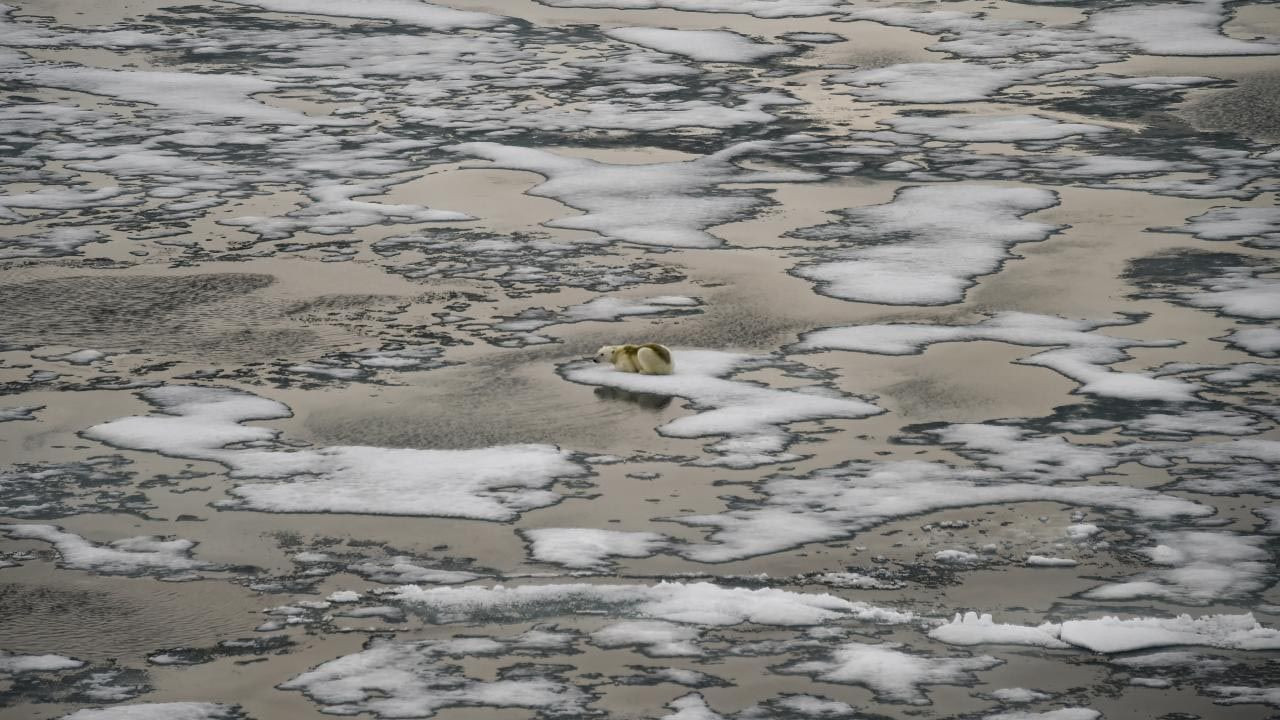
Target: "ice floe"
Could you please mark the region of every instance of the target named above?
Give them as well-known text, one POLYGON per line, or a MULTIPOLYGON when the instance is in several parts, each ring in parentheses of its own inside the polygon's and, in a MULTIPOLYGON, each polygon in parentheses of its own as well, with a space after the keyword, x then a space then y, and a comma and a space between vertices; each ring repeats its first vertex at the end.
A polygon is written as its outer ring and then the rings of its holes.
POLYGON ((1071 647, 1059 639, 1060 626, 1047 623, 1037 627, 994 623, 991 614, 980 614, 970 611, 962 615, 958 612, 950 623, 938 626, 929 631, 929 637, 949 644, 958 645, 1001 644, 1034 646, 1057 649, 1071 647))
POLYGON ((28 257, 37 258, 48 258, 79 254, 80 248, 86 244, 103 242, 107 239, 103 234, 90 228, 70 227, 60 227, 28 235, 0 239, 0 260, 28 257))
POLYGON ((1062 624, 1060 638, 1065 642, 1100 653, 1116 653, 1160 647, 1187 645, 1243 650, 1272 650, 1280 648, 1280 631, 1261 626, 1250 612, 1237 615, 1212 615, 1195 618, 1188 615, 1181 615, 1175 618, 1142 618, 1122 619, 1112 616, 1089 620, 1069 620, 1062 624))
POLYGON ((14 539, 30 539, 50 543, 57 551, 64 567, 106 574, 148 574, 174 579, 194 578, 194 571, 205 569, 218 569, 210 564, 193 559, 190 554, 196 543, 185 539, 164 540, 153 536, 140 536, 121 539, 105 544, 96 544, 78 535, 64 531, 56 526, 39 524, 0 524, 0 533, 14 539))
POLYGON ((1211 507, 1155 491, 1115 485, 1054 485, 1016 480, 1017 473, 1004 474, 985 470, 959 468, 940 463, 917 461, 854 461, 799 477, 772 477, 757 485, 762 499, 737 499, 731 509, 718 514, 688 515, 669 518, 682 524, 713 529, 707 544, 690 544, 677 549, 681 555, 702 562, 724 562, 771 553, 801 545, 850 538, 857 533, 895 519, 950 508, 1022 502, 1053 502, 1133 513, 1144 518, 1202 517, 1214 513, 1211 507))
POLYGON ((548 178, 527 192, 532 195, 551 197, 583 212, 577 215, 543 223, 549 227, 592 231, 609 238, 645 245, 690 248, 717 247, 724 241, 706 232, 706 228, 749 216, 766 201, 758 190, 727 190, 719 187, 728 183, 800 182, 820 179, 817 175, 793 171, 782 172, 742 170, 734 161, 751 153, 771 147, 771 143, 747 142, 687 161, 640 164, 614 164, 553 153, 544 150, 489 143, 467 143, 450 147, 457 153, 491 160, 499 168, 536 172, 548 178))
POLYGON ((628 532, 587 528, 540 528, 520 531, 530 544, 530 556, 536 561, 556 564, 570 569, 601 569, 608 566, 611 557, 648 557, 666 548, 669 542, 664 535, 651 532, 628 532))
POLYGON ((642 46, 665 53, 678 55, 705 62, 756 63, 776 55, 791 52, 793 48, 785 45, 758 43, 737 33, 723 30, 681 30, 651 27, 622 27, 609 30, 604 33, 616 39, 642 46))
POLYGON ((219 463, 229 467, 233 478, 252 481, 229 490, 237 499, 228 506, 272 512, 342 512, 459 517, 499 521, 512 519, 525 510, 557 503, 562 496, 546 488, 559 478, 580 477, 588 472, 567 453, 548 445, 515 445, 469 450, 425 450, 343 446, 292 450, 268 447, 278 434, 275 429, 246 425, 248 421, 289 417, 289 408, 278 402, 226 387, 168 386, 145 391, 140 395, 157 408, 160 414, 128 417, 97 425, 83 432, 86 437, 120 447, 219 463), (247 443, 254 446, 228 447, 247 443))
POLYGON ((1194 401, 1198 386, 1181 380, 1154 376, 1148 373, 1111 370, 1110 365, 1129 358, 1127 349, 1134 347, 1170 347, 1181 343, 1174 340, 1144 340, 1121 338, 1094 332, 1100 328, 1130 324, 1131 320, 1084 321, 1020 312, 1001 312, 973 325, 884 324, 834 328, 805 333, 795 350, 847 350, 893 355, 918 354, 930 345, 943 342, 992 341, 1019 345, 1062 348, 1046 351, 1018 360, 1022 364, 1045 366, 1080 383, 1080 393, 1132 400, 1162 400, 1168 402, 1194 401))
POLYGON ((1056 225, 1022 219, 1025 215, 1057 205, 1057 194, 1047 190, 976 185, 939 185, 900 189, 892 202, 881 205, 840 210, 838 221, 792 232, 792 236, 810 241, 836 243, 838 250, 804 250, 810 258, 791 272, 818 284, 818 293, 852 301, 898 305, 934 305, 959 302, 980 276, 994 272, 1011 257, 1010 248, 1017 243, 1043 241, 1059 229, 1056 225))
POLYGON ((165 703, 143 703, 117 706, 106 708, 87 708, 74 711, 62 717, 61 720, 234 720, 244 717, 239 707, 207 702, 169 702, 165 703))
POLYGON ((479 617, 514 621, 587 612, 680 623, 723 626, 747 622, 764 625, 805 626, 845 619, 879 623, 910 623, 912 615, 823 594, 798 593, 769 588, 755 589, 724 587, 710 583, 681 583, 664 581, 654 585, 615 585, 567 584, 445 588, 402 587, 388 597, 435 623, 470 622, 479 617))
POLYGON ((613 648, 631 646, 639 646, 644 654, 653 657, 682 657, 703 655, 703 651, 696 643, 701 634, 696 628, 663 621, 639 620, 613 623, 592 633, 591 638, 592 643, 603 648, 613 648))
POLYGON ((437 710, 453 707, 528 708, 559 715, 583 713, 590 696, 575 686, 556 678, 554 672, 539 676, 523 676, 519 673, 500 673, 497 680, 483 680, 467 677, 452 660, 463 657, 500 655, 509 648, 509 641, 474 637, 412 642, 376 640, 364 651, 330 661, 279 685, 280 689, 301 691, 331 714, 371 713, 378 718, 407 717, 431 717, 437 710))
POLYGON ((1156 55, 1225 56, 1234 55, 1280 55, 1280 41, 1246 41, 1230 37, 1221 32, 1220 27, 1228 18, 1228 5, 1227 0, 1199 0, 1194 2, 1171 5, 1164 3, 1132 5, 1118 8, 1105 8, 1091 15, 1089 26, 1102 34, 1123 38, 1133 43, 1145 53, 1156 55))
POLYGON ((829 659, 799 662, 782 668, 780 672, 808 674, 823 682, 862 685, 871 690, 882 701, 929 705, 923 688, 928 685, 968 685, 976 683, 974 672, 993 668, 1005 662, 990 656, 982 656, 958 658, 936 657, 907 653, 894 643, 873 645, 855 642, 844 644, 831 652, 829 659))
POLYGON ((31 655, 0 651, 0 675, 8 675, 31 672, 53 672, 83 667, 85 663, 81 660, 53 654, 31 655))
POLYGON ((1257 592, 1267 585, 1271 570, 1270 553, 1263 547, 1268 539, 1260 536, 1246 536, 1223 532, 1181 530, 1156 533, 1153 538, 1157 544, 1137 551, 1163 569, 1145 572, 1123 582, 1104 585, 1088 591, 1084 596, 1098 600, 1128 600, 1146 597, 1156 598, 1187 605, 1203 605, 1242 598, 1257 592))
POLYGON ((841 418, 857 419, 880 414, 882 409, 866 401, 839 395, 822 385, 782 390, 728 377, 749 368, 767 366, 770 358, 719 351, 676 348, 674 352, 675 373, 661 376, 619 372, 611 367, 589 362, 572 363, 562 367, 560 372, 568 380, 582 384, 616 388, 624 391, 687 398, 698 413, 678 418, 659 427, 657 432, 672 437, 689 438, 727 436, 709 447, 723 456, 708 462, 736 467, 750 467, 795 458, 784 451, 793 438, 782 427, 795 422, 841 418))
POLYGON ((389 21, 394 23, 419 26, 436 30, 453 30, 463 28, 483 28, 507 22, 507 18, 486 13, 460 10, 419 0, 368 0, 355 5, 337 0, 230 0, 237 4, 282 13, 346 17, 389 21))

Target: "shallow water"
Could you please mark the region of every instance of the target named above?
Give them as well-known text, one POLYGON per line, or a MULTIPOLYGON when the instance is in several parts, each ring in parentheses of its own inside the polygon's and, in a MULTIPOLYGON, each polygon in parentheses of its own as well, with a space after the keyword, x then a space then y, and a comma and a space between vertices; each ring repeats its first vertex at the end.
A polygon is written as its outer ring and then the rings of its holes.
POLYGON ((899 2, 816 0, 419 0, 70 3, 38 0, 0 9, 0 389, 0 718, 616 717, 621 718, 1265 718, 1280 708, 1280 596, 1276 589, 1280 279, 1276 107, 1280 12, 1273 3, 899 2), (653 341, 674 348, 675 375, 638 377, 587 362, 601 344, 653 341))

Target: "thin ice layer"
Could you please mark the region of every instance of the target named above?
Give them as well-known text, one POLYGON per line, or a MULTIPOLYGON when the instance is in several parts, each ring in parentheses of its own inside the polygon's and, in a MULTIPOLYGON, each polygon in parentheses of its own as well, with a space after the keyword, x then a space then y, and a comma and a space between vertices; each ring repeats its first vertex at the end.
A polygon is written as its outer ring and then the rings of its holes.
POLYGON ((123 448, 152 451, 171 456, 216 462, 228 466, 235 479, 264 481, 241 484, 229 491, 239 499, 232 507, 273 512, 331 512, 458 517, 500 521, 512 519, 525 510, 554 504, 562 496, 546 488, 557 479, 585 475, 588 469, 572 461, 568 453, 547 445, 514 445, 468 450, 426 450, 349 446, 294 450, 270 447, 279 431, 244 424, 249 421, 289 417, 291 411, 281 403, 237 390, 192 386, 168 386, 144 391, 140 396, 158 408, 159 414, 128 417, 94 426, 83 432, 86 437, 123 448), (227 447, 250 442, 253 447, 227 447))
POLYGON ((791 272, 816 283, 818 293, 846 300, 894 305, 936 305, 960 302, 977 277, 995 272, 1012 255, 1009 248, 1018 243, 1043 241, 1060 228, 1050 224, 1022 219, 1025 215, 1057 205, 1057 194, 1043 189, 956 184, 950 185, 911 187, 899 191, 891 203, 838 211, 841 220, 792 232, 795 237, 816 242, 834 242, 838 250, 813 250, 806 253, 813 258, 791 272))

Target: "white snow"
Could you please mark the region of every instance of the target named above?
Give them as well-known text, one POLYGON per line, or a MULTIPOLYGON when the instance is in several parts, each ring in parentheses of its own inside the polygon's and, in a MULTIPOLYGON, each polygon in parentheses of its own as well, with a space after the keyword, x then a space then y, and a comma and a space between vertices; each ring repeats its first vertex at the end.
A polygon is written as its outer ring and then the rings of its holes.
POLYGON ((371 560, 348 565, 348 570, 376 582, 390 584, 454 584, 467 582, 480 578, 479 574, 463 571, 438 569, 421 566, 414 558, 406 556, 395 556, 385 560, 371 560))
POLYGON ((486 142, 472 142, 449 147, 455 152, 491 160, 499 168, 537 172, 548 179, 526 192, 533 195, 555 199, 582 212, 545 223, 548 227, 592 231, 609 238, 646 245, 686 248, 707 248, 722 245, 722 240, 706 232, 705 228, 747 216, 764 202, 756 193, 718 189, 724 183, 802 182, 820 179, 810 173, 750 171, 737 167, 734 160, 772 146, 768 143, 744 142, 711 154, 684 161, 643 164, 614 164, 557 154, 538 149, 509 146, 486 142))
POLYGON ((1077 135, 1093 135, 1109 132, 1104 126, 1081 123, 1067 123, 1035 115, 1016 114, 1012 115, 968 115, 912 116, 896 117, 886 121, 896 132, 924 135, 932 139, 957 142, 1011 142, 1057 140, 1077 135))
POLYGON ((1225 705, 1246 704, 1263 704, 1280 707, 1280 687, 1272 687, 1268 688, 1243 686, 1211 685, 1205 688, 1206 692, 1218 697, 1216 703, 1225 705))
POLYGON ((1106 366, 1129 358, 1126 349, 1133 347, 1167 347, 1180 344, 1173 340, 1144 340, 1121 338, 1094 332, 1103 327, 1127 324, 1127 320, 1084 321, 1020 312, 1002 312, 971 325, 883 324, 824 329, 804 334, 796 348, 804 350, 847 350, 894 355, 916 354, 933 344, 946 342, 993 341, 1019 345, 1060 348, 1020 359, 1018 363, 1048 367, 1082 384, 1077 392, 1131 400, 1193 401, 1198 386, 1184 381, 1138 372, 1112 370, 1106 366))
POLYGON ((1260 536, 1245 536, 1232 533, 1189 530, 1158 532, 1153 536, 1157 544, 1139 551, 1163 569, 1140 573, 1133 579, 1101 586, 1088 591, 1085 596, 1093 599, 1111 601, 1150 597, 1188 605, 1204 605, 1240 599, 1265 588, 1271 571, 1270 554, 1265 548, 1267 538, 1260 536))
POLYGON ((527 708, 563 715, 583 713, 589 696, 573 685, 552 677, 522 676, 508 679, 480 680, 465 676, 454 660, 459 657, 500 655, 510 650, 514 643, 483 637, 472 637, 435 641, 430 640, 414 642, 375 640, 363 651, 327 662, 277 686, 285 690, 301 690, 328 714, 351 715, 368 712, 380 717, 427 717, 441 709, 451 707, 527 708))
POLYGON ((800 477, 772 477, 759 484, 760 501, 738 500, 733 509, 717 514, 679 516, 670 519, 684 524, 714 529, 708 543, 680 546, 679 554, 700 562, 724 562, 762 555, 809 543, 846 539, 860 532, 888 521, 949 508, 1025 502, 1052 502, 1089 507, 1103 507, 1150 518, 1201 517, 1214 513, 1212 508, 1186 499, 1149 490, 1113 485, 1051 485, 1013 480, 1018 474, 955 468, 945 464, 920 461, 856 461, 800 477))
POLYGON ((1147 54, 1160 55, 1220 56, 1239 55, 1269 55, 1280 54, 1280 41, 1245 41, 1229 37, 1222 33, 1219 26, 1227 20, 1227 0, 1199 0, 1195 2, 1173 4, 1161 3, 1102 9, 1090 17, 1089 26, 1100 33, 1127 39, 1147 54))
POLYGON ((1036 646, 1048 648, 1066 648, 1070 646, 1059 639, 1059 626, 1046 623, 1036 627, 994 623, 991 614, 981 614, 971 611, 963 614, 957 613, 951 622, 932 629, 928 634, 931 638, 953 645, 1003 644, 1036 646))
POLYGON ((664 549, 669 542, 663 534, 648 532, 628 532, 589 528, 540 528, 520 531, 530 544, 530 555, 535 561, 555 564, 574 569, 600 569, 606 567, 612 557, 642 558, 650 556, 664 549))
POLYGON ((419 26, 439 30, 450 30, 462 28, 482 28, 500 24, 509 20, 504 17, 481 12, 465 11, 416 0, 362 0, 358 3, 345 2, 341 0, 228 0, 234 3, 282 13, 333 16, 390 21, 394 23, 419 26))
POLYGON ((80 248, 86 244, 105 241, 105 236, 92 228, 70 227, 59 227, 28 235, 4 238, 0 236, 0 260, 24 257, 47 258, 80 254, 80 248))
POLYGON ((784 667, 783 672, 811 674, 819 681, 866 686, 875 694, 878 700, 916 704, 929 704, 922 686, 939 684, 968 685, 976 682, 974 671, 986 670, 1002 664, 1002 660, 989 656, 950 658, 915 655, 900 650, 898 645, 890 643, 870 645, 855 642, 842 645, 831 653, 830 660, 817 660, 800 662, 784 667))
POLYGON ((192 386, 168 386, 144 391, 140 395, 158 408, 160 414, 128 417, 97 425, 83 432, 86 437, 122 448, 153 451, 172 456, 217 462, 230 468, 233 479, 265 481, 242 484, 230 490, 239 500, 229 506, 273 512, 334 512, 461 517, 499 521, 512 519, 525 510, 555 504, 561 496, 546 488, 558 478, 583 476, 588 469, 572 461, 567 453, 548 445, 515 445, 465 450, 427 450, 340 446, 289 451, 260 446, 275 439, 279 431, 243 424, 249 421, 289 417, 291 411, 281 403, 237 390, 192 386), (227 448, 235 443, 255 443, 254 447, 227 448))
POLYGON ((818 292, 845 300, 896 305, 935 305, 961 301, 978 276, 994 273, 1012 255, 1009 248, 1018 243, 1043 241, 1059 229, 1055 225, 1022 219, 1027 214, 1056 205, 1058 195, 1046 190, 1021 187, 953 184, 900 189, 892 202, 881 205, 841 210, 839 221, 796 231, 793 235, 811 241, 835 241, 841 250, 812 250, 815 260, 797 267, 792 273, 818 283, 818 292))
POLYGON ((83 667, 85 663, 79 660, 54 654, 30 655, 26 654, 12 653, 0 650, 0 675, 30 672, 52 672, 83 667))
POLYGON ((908 103, 951 103, 983 100, 1005 88, 1028 79, 1026 68, 998 68, 974 63, 956 62, 937 63, 905 63, 838 74, 831 77, 832 81, 854 86, 849 93, 864 99, 908 103))
POLYGON ((1071 708, 1063 708, 1041 712, 1023 711, 1015 711, 985 716, 982 720, 1096 720, 1102 717, 1102 713, 1088 708, 1073 707, 1071 708))
POLYGON ((190 558, 190 552, 197 543, 184 539, 165 540, 152 536, 142 536, 125 538, 105 544, 97 544, 52 525, 36 524, 0 524, 0 533, 14 539, 34 539, 52 544, 59 554, 65 567, 105 574, 129 574, 142 573, 176 577, 189 575, 191 571, 212 568, 209 564, 190 558))
POLYGON ((1078 561, 1070 558, 1063 558, 1031 554, 1024 561, 1026 565, 1036 567, 1073 567, 1079 565, 1078 561))
POLYGON ((1062 641, 1100 653, 1114 653, 1168 646, 1189 645, 1244 650, 1280 650, 1280 631, 1261 626, 1250 612, 1237 615, 1212 615, 1195 618, 1185 614, 1174 618, 1142 618, 1122 619, 1112 616, 1089 620, 1072 620, 1063 623, 1060 635, 1062 641))
POLYGON ((840 598, 827 594, 805 594, 773 589, 728 588, 705 582, 687 584, 664 581, 654 585, 565 584, 444 588, 400 587, 390 598, 438 623, 468 622, 475 617, 509 616, 518 618, 588 612, 620 613, 635 618, 707 625, 734 625, 747 622, 765 625, 796 626, 814 625, 845 618, 880 623, 904 623, 913 619, 910 615, 840 598))
POLYGON ((679 55, 703 62, 756 63, 775 55, 793 51, 791 46, 756 42, 740 34, 724 30, 684 30, 650 27, 623 27, 605 31, 607 36, 669 54, 679 55))
POLYGON ((696 643, 701 634, 696 628, 662 621, 637 620, 613 623, 590 634, 591 640, 595 645, 604 648, 613 648, 631 646, 639 646, 644 654, 653 657, 685 657, 703 655, 702 650, 696 643))
POLYGON ((105 708, 88 708, 75 711, 62 717, 61 720, 230 720, 239 716, 238 707, 206 702, 170 702, 166 703, 144 703, 116 706, 105 708))
POLYGON ((735 467, 747 467, 793 459, 784 452, 792 437, 782 427, 795 422, 841 418, 858 419, 883 413, 882 409, 868 402, 849 397, 839 397, 822 386, 782 390, 723 377, 769 360, 764 357, 719 351, 676 348, 672 350, 675 369, 671 375, 644 375, 617 371, 610 366, 588 362, 572 363, 562 367, 561 373, 568 380, 582 384, 617 388, 625 391, 687 398, 698 413, 677 418, 657 429, 665 436, 685 438, 728 436, 724 440, 709 447, 712 451, 723 453, 723 458, 710 462, 735 467))

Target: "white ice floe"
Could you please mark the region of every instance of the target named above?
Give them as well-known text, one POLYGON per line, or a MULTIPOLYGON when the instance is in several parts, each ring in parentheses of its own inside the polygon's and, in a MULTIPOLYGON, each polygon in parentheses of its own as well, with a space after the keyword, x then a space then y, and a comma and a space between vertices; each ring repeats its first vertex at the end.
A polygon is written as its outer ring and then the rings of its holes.
POLYGON ((1021 645, 1060 649, 1071 647, 1059 639, 1060 626, 1048 623, 1035 627, 995 623, 990 614, 980 614, 970 611, 962 615, 958 612, 951 622, 934 628, 928 633, 931 638, 950 644, 967 646, 985 644, 1021 645))
POLYGON ((1021 364, 1045 366, 1080 383, 1078 392, 1130 400, 1160 400, 1168 402, 1194 401, 1198 385, 1167 377, 1156 377, 1148 373, 1111 370, 1108 365, 1128 359, 1127 349, 1134 347, 1170 347, 1181 343, 1174 340, 1143 340, 1122 338, 1095 332, 1099 328, 1129 324, 1128 320, 1084 321, 1020 312, 1001 312, 973 325, 883 324, 824 329, 804 334, 796 348, 803 350, 847 350, 892 355, 918 354, 930 345, 946 342, 990 341, 1036 347, 1060 347, 1017 360, 1021 364))
POLYGON ((336 591, 326 597, 326 601, 337 603, 349 603, 358 602, 361 598, 361 594, 357 592, 348 590, 336 591))
POLYGON ((713 711, 707 704, 704 697, 699 693, 695 692, 682 696, 671 701, 665 706, 675 711, 662 717, 661 720, 725 720, 723 716, 713 711))
POLYGON ((455 584, 468 582, 480 578, 479 574, 463 571, 438 569, 421 566, 415 558, 404 556, 396 556, 383 560, 371 560, 347 565, 348 570, 376 582, 388 584, 455 584))
POLYGON ((1242 267, 1238 268, 1223 268, 1217 275, 1198 281, 1201 291, 1177 292, 1177 296, 1189 305, 1215 310, 1223 314, 1254 319, 1271 320, 1280 318, 1280 280, 1259 277, 1256 269, 1242 267))
POLYGON ((410 642, 375 640, 363 651, 332 660, 279 685, 281 689, 302 691, 328 714, 350 715, 370 713, 379 718, 410 717, 429 717, 441 709, 453 707, 526 708, 563 716, 585 714, 589 696, 577 687, 552 675, 544 676, 516 674, 492 680, 468 678, 456 663, 456 658, 477 656, 488 657, 499 656, 512 650, 512 642, 483 637, 471 637, 447 640, 410 642))
POLYGON ((572 8, 611 8, 631 10, 663 8, 682 11, 706 13, 732 13, 747 14, 762 18, 809 17, 836 13, 839 6, 843 5, 843 0, 536 0, 543 4, 555 7, 572 8))
POLYGON ((349 234, 353 228, 382 224, 412 224, 428 222, 453 222, 475 220, 472 216, 454 211, 433 209, 413 204, 390 204, 357 200, 352 198, 382 194, 388 184, 384 182, 349 183, 329 182, 312 187, 307 193, 313 201, 309 205, 281 216, 240 216, 218 221, 220 224, 243 228, 267 240, 288 238, 299 232, 327 235, 349 234))
POLYGON ((939 63, 905 63, 832 75, 832 81, 853 86, 849 93, 862 99, 912 103, 946 103, 969 102, 986 99, 1000 90, 1029 79, 1025 67, 998 68, 982 64, 959 62, 939 63))
POLYGON ((909 623, 914 616, 824 594, 806 594, 773 589, 728 588, 705 582, 687 584, 663 581, 655 585, 613 585, 569 584, 444 588, 401 587, 389 597, 436 623, 469 622, 478 617, 502 617, 514 620, 591 612, 672 622, 708 625, 733 625, 746 622, 764 625, 803 626, 844 619, 881 623, 909 623))
POLYGON ((1036 115, 1017 114, 1013 115, 966 115, 910 116, 897 117, 884 121, 897 132, 927 136, 931 139, 956 142, 1011 142, 1057 140, 1078 135, 1093 135, 1109 132, 1107 127, 1082 123, 1067 123, 1036 115))
POLYGON ((12 653, 0 650, 0 676, 32 672, 53 672, 83 667, 85 663, 79 660, 54 654, 30 655, 26 654, 12 653))
MULTIPOLYGON (((808 718, 827 718, 851 716, 855 714, 854 707, 846 703, 832 700, 817 696, 804 694, 784 696, 769 703, 769 707, 775 707, 784 711, 808 718)), ((748 710, 739 716, 746 720, 755 717, 748 710)), ((775 717, 765 710, 757 716, 762 718, 775 717)))
POLYGON ((955 549, 946 549, 934 553, 933 557, 935 561, 950 565, 971 565, 981 562, 982 556, 978 554, 966 551, 955 549))
POLYGON ((614 557, 642 558, 650 556, 666 548, 669 542, 663 534, 649 532, 628 532, 589 528, 540 528, 519 531, 529 542, 531 559, 574 569, 600 569, 608 566, 614 557))
POLYGON ((1102 717, 1102 713, 1088 708, 1070 707, 1040 712, 1026 711, 1015 711, 984 716, 983 720, 1096 720, 1102 717))
POLYGON ((1098 600, 1127 600, 1148 597, 1189 605, 1204 605, 1240 599, 1262 590, 1268 583, 1271 570, 1270 553, 1265 548, 1267 538, 1260 536, 1248 536, 1225 532, 1179 530, 1155 533, 1153 537, 1157 544, 1138 551, 1162 569, 1144 572, 1123 582, 1102 585, 1085 593, 1085 597, 1098 600))
POLYGON ((1191 234, 1198 239, 1214 241, 1237 241, 1247 245, 1269 248, 1280 246, 1280 207, 1219 207, 1190 218, 1184 226, 1155 228, 1162 232, 1175 232, 1191 234))
POLYGON ((47 360, 65 362, 76 365, 87 365, 103 359, 107 357, 107 353, 98 350, 90 349, 83 349, 66 353, 51 356, 39 355, 35 356, 47 360))
POLYGON ((650 27, 623 27, 605 31, 606 36, 669 54, 679 55, 703 62, 755 63, 776 55, 791 52, 794 48, 787 45, 756 42, 740 34, 725 30, 693 30, 650 27))
POLYGON ((106 236, 91 228, 71 227, 59 227, 27 235, 5 238, 0 238, 0 260, 25 257, 46 258, 74 255, 80 254, 80 248, 86 244, 105 242, 106 236))
POLYGON ((527 333, 553 325, 586 322, 617 322, 629 317, 682 315, 700 312, 701 300, 684 296, 659 296, 635 300, 608 295, 595 298, 587 302, 566 307, 556 313, 542 308, 530 309, 494 325, 493 329, 497 331, 527 333))
POLYGON ((660 434, 672 437, 687 438, 726 436, 723 440, 708 447, 722 457, 707 462, 743 468, 795 459, 784 451, 793 439, 783 426, 797 422, 839 418, 858 419, 880 414, 884 410, 868 402, 836 394, 824 386, 779 390, 756 383, 724 377, 768 362, 769 358, 721 351, 676 348, 673 352, 675 371, 669 375, 646 375, 620 372, 607 365, 587 362, 572 363, 562 367, 561 373, 567 380, 587 385, 611 387, 630 392, 687 398, 698 413, 677 418, 657 428, 660 434))
POLYGON ((93 543, 78 535, 63 531, 58 526, 38 524, 0 525, 0 533, 14 539, 30 539, 51 543, 59 554, 64 567, 106 574, 151 574, 169 577, 174 579, 191 576, 192 571, 203 569, 215 569, 207 563, 193 559, 190 554, 196 543, 185 539, 164 540, 153 536, 130 537, 103 544, 93 543))
POLYGON ((1280 707, 1280 687, 1272 687, 1268 688, 1260 687, 1217 685, 1211 685, 1204 688, 1206 692, 1217 697, 1216 703, 1225 705, 1248 704, 1263 704, 1280 707))
POLYGON ((1147 518, 1200 517, 1213 514, 1213 508, 1179 497, 1150 490, 1116 485, 1049 485, 1042 482, 1022 482, 993 471, 957 468, 945 464, 920 461, 858 461, 815 472, 803 477, 772 477, 757 486, 762 500, 737 499, 734 508, 718 514, 682 516, 669 519, 687 525, 713 528, 709 543, 680 546, 679 554, 700 562, 724 562, 767 554, 809 543, 844 539, 891 520, 951 508, 1026 502, 1051 502, 1128 512, 1147 518))
POLYGON ((1275 357, 1280 351, 1280 329, 1272 328, 1246 328, 1236 330, 1220 339, 1251 354, 1266 357, 1275 357))
POLYGON ((37 419, 34 414, 45 407, 43 406, 18 406, 16 407, 0 407, 0 422, 19 421, 28 421, 37 419))
POLYGON ((1003 688, 990 692, 991 697, 1003 703, 1014 704, 1020 704, 1052 699, 1053 695, 1046 693, 1026 688, 1003 688))
POLYGON ((1076 567, 1079 563, 1077 560, 1069 558, 1053 557, 1031 554, 1024 561, 1027 566, 1038 567, 1076 567))
POLYGON ((739 158, 773 146, 769 143, 747 142, 687 161, 640 164, 615 164, 556 154, 542 150, 475 141, 450 147, 456 152, 490 160, 499 168, 536 172, 548 178, 527 192, 532 195, 553 198, 583 213, 543 223, 549 227, 592 231, 610 238, 646 245, 693 248, 717 247, 724 241, 706 232, 706 228, 749 216, 766 201, 758 191, 726 190, 719 186, 729 183, 803 182, 821 179, 816 175, 798 172, 745 171, 733 162, 739 158))
POLYGON ((359 3, 351 3, 340 0, 228 0, 236 4, 261 8, 273 12, 381 20, 399 24, 420 26, 437 30, 454 30, 462 28, 483 28, 507 22, 508 18, 481 12, 467 11, 416 0, 363 0, 359 3))
POLYGON ((224 73, 205 73, 117 70, 76 66, 52 66, 38 66, 22 72, 25 79, 42 85, 63 88, 150 104, 175 113, 239 119, 251 122, 282 125, 352 125, 353 121, 307 115, 298 111, 269 105, 254 98, 280 89, 281 83, 254 77, 224 73))
POLYGON ((1057 205, 1057 194, 1036 188, 954 184, 900 189, 892 202, 881 205, 840 210, 836 222, 795 231, 791 235, 808 240, 836 242, 841 249, 808 251, 815 257, 791 272, 818 284, 818 292, 845 300, 896 305, 933 305, 959 302, 980 276, 994 272, 1012 256, 1009 248, 1018 243, 1043 241, 1059 229, 1056 225, 1022 219, 1025 215, 1057 205))
POLYGON ((1065 642, 1097 652, 1109 654, 1160 647, 1186 645, 1242 650, 1280 650, 1280 631, 1261 626, 1250 612, 1237 615, 1213 615, 1194 618, 1188 615, 1181 615, 1175 618, 1142 618, 1122 619, 1112 616, 1089 620, 1073 620, 1062 623, 1060 638, 1065 642))
POLYGON ((1280 42, 1267 40, 1259 41, 1246 41, 1230 37, 1221 32, 1220 26, 1228 19, 1228 0, 1199 0, 1195 2, 1174 4, 1162 3, 1135 5, 1117 8, 1106 8, 1092 14, 1089 21, 1090 28, 1102 34, 1127 39, 1147 54, 1160 55, 1222 56, 1239 55, 1280 55, 1280 42))
POLYGON ((105 708, 87 708, 78 710, 62 716, 61 720, 233 720, 242 716, 238 707, 206 702, 170 702, 166 703, 146 703, 123 705, 105 708))
POLYGON ((292 450, 270 447, 280 431, 244 424, 249 421, 283 418, 292 414, 284 404, 241 391, 217 387, 168 386, 144 391, 140 396, 158 408, 158 414, 128 417, 97 425, 83 432, 86 437, 122 448, 153 451, 176 457, 216 462, 228 466, 235 479, 259 481, 239 485, 229 491, 239 499, 229 506, 272 512, 337 512, 462 517, 499 521, 512 519, 525 510, 555 504, 561 496, 547 488, 557 479, 586 475, 588 469, 572 461, 567 453, 548 445, 515 445, 465 450, 426 450, 347 446, 292 450), (227 447, 247 442, 251 447, 227 447))
POLYGON ((831 653, 830 659, 798 662, 781 668, 782 672, 808 674, 821 681, 865 686, 882 701, 918 704, 930 704, 922 688, 927 685, 968 685, 976 683, 975 671, 986 670, 1002 664, 1002 660, 988 656, 958 658, 936 657, 911 654, 898 649, 899 645, 890 643, 871 645, 855 642, 842 645, 831 653))
POLYGON ((696 644, 701 634, 696 628, 663 621, 646 620, 615 622, 592 633, 590 637, 593 644, 603 648, 638 646, 644 654, 653 657, 685 657, 702 655, 704 651, 696 644))
POLYGON ((27 215, 13 211, 15 209, 64 211, 68 210, 135 205, 140 202, 136 197, 127 194, 119 187, 112 186, 87 190, 47 187, 25 192, 0 195, 0 224, 17 222, 24 223, 30 219, 27 215))

